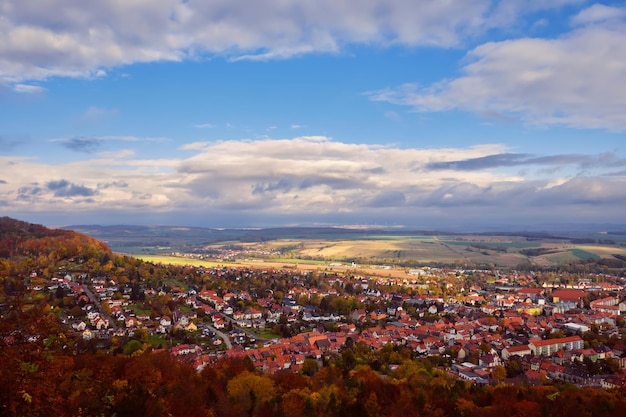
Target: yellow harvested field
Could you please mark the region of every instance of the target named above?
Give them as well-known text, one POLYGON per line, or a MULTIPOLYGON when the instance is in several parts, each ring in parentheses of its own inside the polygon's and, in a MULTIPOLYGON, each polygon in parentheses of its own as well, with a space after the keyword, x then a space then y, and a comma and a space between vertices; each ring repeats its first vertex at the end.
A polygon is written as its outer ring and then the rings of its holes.
POLYGON ((176 265, 186 265, 208 267, 243 267, 259 269, 290 269, 306 271, 326 271, 330 272, 362 274, 382 277, 405 278, 411 277, 404 268, 387 269, 383 269, 379 267, 365 266, 354 267, 350 265, 324 265, 305 263, 307 262, 297 263, 275 262, 259 260, 251 260, 232 262, 220 262, 200 260, 181 257, 157 255, 137 255, 136 258, 149 262, 176 265))
POLYGON ((458 257, 458 253, 437 242, 428 242, 408 240, 391 239, 385 240, 352 240, 330 241, 304 241, 300 243, 304 248, 298 251, 300 256, 319 257, 327 259, 370 258, 378 258, 415 259, 420 261, 429 262, 458 257))
POLYGON ((130 255, 136 258, 147 262, 158 263, 168 265, 186 265, 207 267, 211 267, 222 266, 226 264, 224 262, 220 262, 203 260, 172 256, 162 255, 130 255))
POLYGON ((620 248, 603 246, 595 245, 576 245, 575 247, 582 250, 595 254, 602 257, 609 257, 613 254, 617 254, 626 256, 626 248, 620 248))

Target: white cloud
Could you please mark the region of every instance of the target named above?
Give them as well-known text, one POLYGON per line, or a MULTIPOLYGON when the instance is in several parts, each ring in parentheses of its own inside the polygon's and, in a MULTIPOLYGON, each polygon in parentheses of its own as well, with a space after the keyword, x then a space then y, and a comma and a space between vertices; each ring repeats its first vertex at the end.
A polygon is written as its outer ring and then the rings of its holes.
POLYGON ((41 80, 54 76, 83 77, 103 77, 110 68, 141 62, 176 61, 206 55, 224 55, 231 59, 275 59, 316 52, 337 52, 349 44, 455 47, 460 45, 467 36, 473 37, 495 27, 507 27, 522 14, 541 9, 561 7, 576 0, 550 1, 500 1, 495 3, 488 0, 465 1, 395 0, 310 0, 291 1, 275 0, 219 0, 213 1, 185 0, 162 0, 157 2, 141 0, 85 2, 70 0, 48 0, 44 1, 2 0, 0 4, 0 82, 19 83, 28 80, 41 80))
POLYGON ((571 19, 574 25, 584 25, 615 20, 623 20, 626 16, 626 7, 613 7, 600 4, 595 4, 581 11, 571 19))
POLYGON ((210 142, 195 142, 191 143, 188 143, 183 145, 178 148, 181 150, 200 150, 204 149, 208 146, 209 146, 210 142))
POLYGON ((106 209, 129 215, 176 213, 183 218, 210 216, 216 212, 232 218, 244 216, 255 218, 288 216, 310 222, 326 220, 342 215, 381 220, 410 219, 416 216, 440 216, 462 220, 474 216, 487 222, 496 217, 521 218, 530 214, 555 213, 555 218, 562 217, 575 204, 606 219, 621 219, 626 201, 626 180, 622 177, 602 175, 615 167, 605 165, 602 158, 586 157, 590 162, 595 161, 597 177, 565 177, 551 173, 526 177, 519 173, 522 161, 507 167, 506 160, 527 160, 528 166, 535 164, 577 167, 584 156, 555 155, 535 158, 510 154, 504 145, 488 144, 466 148, 427 149, 337 142, 325 136, 286 139, 238 140, 188 144, 182 148, 194 153, 184 159, 140 159, 140 154, 129 151, 90 153, 92 157, 79 162, 52 164, 30 159, 0 156, 0 169, 8 182, 0 189, 0 200, 6 213, 53 212, 63 210, 73 213, 101 213, 106 209))
POLYGON ((17 84, 13 86, 13 90, 19 93, 32 94, 37 94, 46 91, 46 89, 40 86, 35 85, 23 84, 17 84))
MULTIPOLYGON (((527 124, 550 125, 561 125, 579 128, 600 128, 621 131, 626 130, 626 85, 623 81, 626 77, 626 21, 618 25, 608 23, 583 26, 555 39, 539 39, 527 38, 482 44, 468 53, 462 76, 452 79, 446 79, 428 86, 422 86, 409 84, 370 93, 371 99, 410 106, 419 112, 436 112, 457 109, 486 114, 502 114, 508 117, 518 117, 527 124)), ((587 22, 592 18, 587 15, 587 22)))
POLYGON ((114 159, 121 158, 125 159, 133 157, 136 153, 136 151, 131 149, 124 149, 116 151, 102 152, 98 153, 98 156, 102 158, 109 158, 114 159))
POLYGON ((207 123, 203 123, 199 124, 196 124, 193 126, 199 129, 211 129, 215 127, 213 124, 207 123))
POLYGON ((402 119, 398 113, 394 111, 386 111, 384 114, 385 117, 393 121, 401 121, 402 119))
POLYGON ((111 109, 103 108, 92 106, 85 110, 81 115, 81 119, 87 122, 101 122, 119 115, 119 111, 116 109, 111 109))

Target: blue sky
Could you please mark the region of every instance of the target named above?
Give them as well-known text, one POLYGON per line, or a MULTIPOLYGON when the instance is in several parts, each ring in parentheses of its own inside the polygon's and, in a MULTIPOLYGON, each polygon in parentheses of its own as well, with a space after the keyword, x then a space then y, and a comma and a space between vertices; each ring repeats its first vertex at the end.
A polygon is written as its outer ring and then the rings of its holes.
POLYGON ((187 1, 111 0, 90 3, 67 0, 0 1, 0 213, 47 225, 94 224, 153 224, 240 227, 291 225, 379 225, 427 228, 529 227, 626 224, 626 7, 623 2, 511 0, 507 1, 327 0, 187 1))

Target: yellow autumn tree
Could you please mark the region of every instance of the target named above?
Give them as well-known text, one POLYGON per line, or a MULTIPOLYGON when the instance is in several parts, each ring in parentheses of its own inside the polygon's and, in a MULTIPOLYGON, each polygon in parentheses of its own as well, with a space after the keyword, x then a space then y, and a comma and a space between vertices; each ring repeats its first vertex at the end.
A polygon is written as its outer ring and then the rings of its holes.
POLYGON ((255 411, 258 407, 271 401, 276 396, 276 389, 273 381, 268 377, 264 375, 258 375, 249 371, 244 371, 229 381, 227 385, 227 392, 235 407, 238 408, 239 415, 254 415, 255 411))

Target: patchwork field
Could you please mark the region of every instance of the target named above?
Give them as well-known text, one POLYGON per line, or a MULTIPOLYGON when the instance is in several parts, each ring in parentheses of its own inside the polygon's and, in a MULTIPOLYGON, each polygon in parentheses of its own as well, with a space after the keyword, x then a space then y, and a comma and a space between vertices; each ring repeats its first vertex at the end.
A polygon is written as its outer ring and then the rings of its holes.
MULTIPOLYGON (((279 265, 310 265, 314 267, 327 267, 332 263, 354 263, 358 265, 399 266, 407 268, 431 264, 456 265, 470 267, 489 265, 497 267, 514 267, 520 265, 534 265, 538 267, 550 267, 578 261, 602 261, 623 268, 626 264, 626 232, 578 233, 553 234, 528 232, 488 234, 456 234, 441 232, 414 232, 403 230, 368 230, 332 228, 287 228, 246 230, 242 229, 219 229, 125 226, 91 226, 74 229, 105 241, 114 251, 139 256, 156 255, 189 254, 211 260, 200 261, 207 266, 226 262, 247 263, 261 262, 279 265)), ((181 257, 186 263, 195 264, 195 260, 181 257)))
POLYGON ((498 267, 513 267, 524 264, 548 267, 588 259, 614 258, 614 254, 626 256, 626 248, 615 245, 576 245, 568 241, 526 241, 522 238, 490 237, 486 239, 480 236, 457 238, 449 236, 394 236, 390 238, 381 235, 376 238, 331 240, 327 239, 279 239, 263 242, 245 243, 229 241, 207 245, 205 249, 216 251, 235 248, 241 252, 230 260, 240 264, 254 263, 263 260, 265 264, 327 266, 331 263, 346 262, 361 265, 393 265, 416 266, 436 263, 441 264, 453 264, 461 266, 480 265, 492 265, 498 267))

